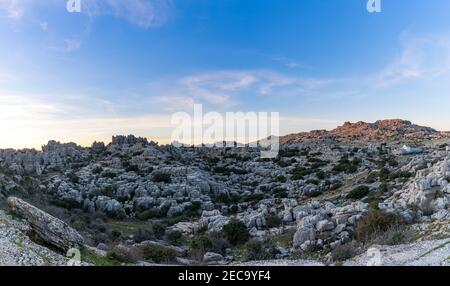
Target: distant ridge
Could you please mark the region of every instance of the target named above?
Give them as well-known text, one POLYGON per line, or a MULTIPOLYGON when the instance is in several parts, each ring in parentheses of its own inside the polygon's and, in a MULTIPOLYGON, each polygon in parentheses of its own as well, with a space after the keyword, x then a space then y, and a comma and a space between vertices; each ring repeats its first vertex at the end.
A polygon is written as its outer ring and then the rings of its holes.
POLYGON ((347 122, 340 126, 330 131, 322 130, 317 130, 288 135, 280 137, 280 143, 285 144, 301 142, 312 140, 316 140, 359 141, 383 141, 422 138, 439 136, 441 133, 432 128, 421 126, 414 124, 409 121, 400 119, 389 119, 385 120, 379 120, 374 123, 368 123, 361 121, 355 123, 347 122))

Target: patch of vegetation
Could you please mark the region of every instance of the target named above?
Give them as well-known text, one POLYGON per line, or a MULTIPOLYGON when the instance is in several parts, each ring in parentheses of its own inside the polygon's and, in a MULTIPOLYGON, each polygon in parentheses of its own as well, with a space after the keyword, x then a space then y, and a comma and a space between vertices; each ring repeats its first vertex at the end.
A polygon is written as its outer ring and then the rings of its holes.
POLYGON ((357 255, 357 253, 355 245, 351 244, 343 244, 345 245, 340 245, 335 248, 331 253, 332 260, 335 262, 342 262, 351 258, 352 258, 357 255))
POLYGON ((100 166, 95 167, 92 171, 92 173, 97 175, 98 174, 99 174, 103 172, 103 168, 100 166))
POLYGON ((81 247, 80 252, 82 261, 92 264, 96 266, 114 266, 118 265, 117 261, 109 259, 107 256, 102 256, 89 249, 85 247, 81 247))
POLYGON ((297 166, 297 167, 293 169, 291 173, 292 175, 292 180, 302 180, 304 176, 307 176, 314 173, 314 170, 308 169, 304 167, 300 166, 297 166))
POLYGON ((170 263, 174 261, 176 257, 176 252, 172 249, 171 248, 160 245, 150 244, 148 244, 140 248, 141 252, 142 250, 142 255, 145 260, 149 260, 154 262, 157 263, 170 263))
POLYGON ((343 156, 333 168, 333 171, 337 173, 345 173, 349 174, 354 173, 357 171, 359 166, 361 162, 361 159, 355 158, 350 161, 347 156, 343 156))
POLYGON ((287 180, 285 176, 281 175, 280 175, 276 177, 275 180, 276 182, 285 183, 287 180))
POLYGON ((106 172, 103 172, 101 176, 105 178, 108 178, 113 179, 117 177, 117 174, 113 172, 109 171, 104 171, 106 172))
POLYGON ((299 149, 284 149, 279 151, 279 157, 294 157, 302 155, 299 149))
POLYGON ((169 172, 163 171, 157 171, 153 173, 152 177, 152 181, 155 182, 160 183, 158 182, 169 183, 171 182, 171 175, 169 172))
POLYGON ((230 243, 224 236, 223 232, 212 232, 195 237, 189 242, 190 256, 198 260, 202 260, 203 256, 206 252, 213 252, 223 254, 225 254, 225 250, 230 247, 230 243))
POLYGON ((285 188, 281 187, 277 187, 272 190, 272 192, 275 198, 284 198, 288 196, 288 190, 285 188))
POLYGON ((368 186, 358 186, 347 194, 346 198, 348 199, 355 200, 359 200, 365 197, 369 194, 370 190, 368 186))
POLYGON ((355 236, 358 241, 366 242, 369 241, 378 234, 386 232, 394 226, 399 225, 402 223, 398 216, 394 214, 384 212, 380 210, 369 210, 357 223, 355 229, 355 236))
POLYGON ((291 247, 293 242, 293 238, 295 233, 295 229, 291 229, 281 234, 275 236, 271 238, 272 242, 277 246, 284 247, 291 247))
POLYGON ((266 219, 266 223, 268 228, 272 228, 281 226, 282 224, 282 219, 277 215, 273 214, 269 214, 266 219))
POLYGON ((250 236, 248 231, 247 228, 244 223, 240 221, 235 220, 230 222, 222 228, 225 236, 229 242, 233 245, 239 245, 244 243, 248 241, 250 236))
POLYGON ((117 246, 111 250, 107 252, 106 258, 111 261, 116 261, 120 263, 125 263, 129 264, 134 263, 138 260, 138 255, 135 251, 134 249, 129 249, 126 247, 117 246))
POLYGON ((246 261, 261 260, 265 260, 274 259, 276 255, 278 252, 275 247, 275 246, 267 242, 266 243, 256 240, 253 239, 244 244, 241 250, 243 254, 243 256, 246 261))

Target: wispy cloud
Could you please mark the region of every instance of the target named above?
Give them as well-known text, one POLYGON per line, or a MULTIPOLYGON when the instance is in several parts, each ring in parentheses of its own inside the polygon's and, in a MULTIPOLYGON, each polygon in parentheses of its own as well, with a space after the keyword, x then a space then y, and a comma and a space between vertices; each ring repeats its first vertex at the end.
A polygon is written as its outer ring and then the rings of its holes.
MULTIPOLYGON (((144 29, 162 26, 171 16, 174 6, 173 0, 85 0, 81 0, 82 13, 90 17, 105 16, 117 17, 125 20, 132 24, 144 29)), ((65 9, 66 1, 58 0, 0 0, 0 15, 17 21, 24 19, 23 15, 28 11, 36 7, 45 5, 49 7, 60 9, 62 13, 68 13, 65 9)))
POLYGON ((9 83, 13 81, 14 79, 14 77, 8 73, 0 71, 0 83, 9 83))
POLYGON ((159 114, 145 115, 116 115, 110 112, 103 114, 90 110, 86 110, 86 106, 76 105, 82 101, 81 97, 72 105, 64 99, 64 103, 40 98, 35 95, 8 95, 0 94, 0 134, 6 135, 0 137, 0 148, 22 148, 26 147, 37 148, 51 139, 66 141, 76 141, 81 144, 88 145, 95 140, 103 140, 108 141, 113 134, 128 134, 132 133, 142 136, 149 136, 155 138, 170 138, 171 123, 169 114, 163 115, 159 114), (69 113, 76 113, 70 117, 69 113))
POLYGON ((4 15, 9 18, 14 19, 18 19, 22 17, 26 9, 30 4, 30 0, 0 0, 0 12, 3 12, 4 15))
POLYGON ((404 33, 401 38, 402 50, 398 58, 388 65, 381 71, 375 74, 370 80, 374 80, 379 87, 387 87, 404 83, 413 80, 420 80, 431 79, 450 73, 450 38, 446 35, 428 35, 420 36, 404 33))
POLYGON ((268 70, 251 70, 247 71, 217 71, 205 73, 200 73, 182 78, 179 82, 192 94, 198 96, 212 103, 221 104, 232 98, 239 99, 239 95, 256 95, 265 96, 273 94, 282 95, 291 94, 300 94, 314 88, 328 84, 326 80, 322 80, 304 77, 292 76, 268 70))
POLYGON ((82 0, 82 11, 92 17, 99 16, 112 16, 123 19, 135 25, 144 29, 147 29, 160 26, 166 23, 166 21, 170 18, 174 5, 173 0, 129 0, 125 1, 121 0, 82 0))

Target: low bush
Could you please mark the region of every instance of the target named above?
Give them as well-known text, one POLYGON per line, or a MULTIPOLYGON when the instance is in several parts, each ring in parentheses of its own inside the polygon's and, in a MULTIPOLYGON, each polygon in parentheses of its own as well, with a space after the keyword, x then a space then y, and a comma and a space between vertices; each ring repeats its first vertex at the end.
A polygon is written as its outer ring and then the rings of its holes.
POLYGON ((249 241, 243 245, 242 252, 243 250, 243 256, 244 260, 248 261, 261 260, 265 260, 274 259, 276 255, 278 252, 273 244, 267 243, 262 242, 257 240, 251 240, 249 241))
POLYGON ((119 262, 124 263, 133 263, 137 261, 139 256, 138 255, 135 251, 135 250, 129 248, 121 245, 119 245, 110 250, 107 254, 107 258, 110 260, 119 262))
POLYGON ((144 228, 140 228, 136 230, 135 230, 133 234, 133 238, 136 243, 140 243, 144 241, 154 240, 155 236, 152 230, 150 229, 144 228))
POLYGON ((349 259, 357 255, 356 249, 354 245, 352 244, 343 244, 345 245, 340 245, 335 248, 331 253, 331 257, 334 262, 341 262, 349 259))
POLYGON ((361 160, 357 158, 354 158, 352 161, 348 160, 348 158, 344 156, 344 157, 339 160, 337 164, 333 167, 333 171, 337 173, 348 173, 346 174, 354 173, 357 171, 359 166, 361 162, 361 160))
POLYGON ((281 226, 282 224, 282 219, 277 215, 271 214, 267 216, 266 220, 266 224, 268 228, 272 228, 281 226))
POLYGON ((222 228, 225 236, 229 242, 233 245, 239 245, 244 243, 248 241, 249 239, 249 233, 244 223, 240 221, 235 220, 230 222, 222 228))
POLYGON ((68 174, 68 177, 71 183, 76 184, 78 184, 80 180, 80 178, 73 172, 72 172, 68 174))
POLYGON ((158 172, 154 172, 152 176, 152 180, 153 182, 157 182, 170 183, 171 181, 171 174, 167 172, 163 171, 156 171, 158 172))
POLYGON ((364 215, 357 223, 355 229, 355 236, 358 241, 366 242, 372 240, 376 236, 382 233, 387 231, 391 228, 402 223, 398 216, 394 214, 384 212, 380 210, 371 210, 364 215))
POLYGON ((164 246, 151 244, 148 244, 142 247, 141 248, 142 254, 144 259, 152 261, 156 263, 170 263, 174 261, 176 257, 176 253, 173 249, 164 246))
POLYGON ((183 238, 183 236, 181 232, 177 230, 167 230, 165 233, 165 239, 172 244, 177 245, 178 245, 182 242, 183 238))
POLYGON ((355 200, 359 200, 365 197, 369 194, 370 190, 369 187, 365 186, 359 186, 348 193, 346 197, 348 199, 355 200))

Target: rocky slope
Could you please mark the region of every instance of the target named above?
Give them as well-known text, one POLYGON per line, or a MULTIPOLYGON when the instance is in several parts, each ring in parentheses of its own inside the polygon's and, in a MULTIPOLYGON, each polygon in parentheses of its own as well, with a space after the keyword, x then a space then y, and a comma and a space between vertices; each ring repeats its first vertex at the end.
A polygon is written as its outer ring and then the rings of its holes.
POLYGON ((437 137, 442 134, 434 129, 413 124, 409 121, 397 119, 390 120, 380 120, 373 123, 360 122, 354 123, 346 122, 341 126, 329 131, 322 130, 309 132, 305 133, 293 134, 281 137, 280 141, 284 144, 294 143, 309 140, 334 140, 347 142, 356 140, 369 142, 401 140, 413 140, 418 138, 423 139, 433 137, 437 137))
POLYGON ((0 210, 0 266, 63 266, 67 265, 67 259, 63 256, 49 249, 34 242, 28 237, 29 225, 22 221, 9 215, 5 214, 5 212, 0 210))
MULTIPOLYGON (((261 160, 259 148, 179 148, 164 146, 133 136, 115 136, 109 145, 96 141, 90 148, 50 141, 41 152, 34 150, 0 150, 0 207, 6 208, 6 198, 14 196, 33 204, 51 215, 36 216, 43 218, 53 217, 62 220, 56 225, 69 225, 83 236, 84 243, 91 247, 83 261, 99 265, 136 264, 142 265, 157 264, 240 264, 263 260, 273 264, 300 263, 333 264, 352 261, 361 264, 368 249, 375 244, 390 245, 385 249, 408 250, 397 245, 424 245, 425 252, 450 235, 446 227, 450 214, 450 156, 447 145, 450 141, 444 134, 400 120, 385 120, 374 123, 347 123, 330 132, 320 131, 285 137, 278 158, 261 160), (423 152, 403 156, 398 151, 409 138, 418 145, 424 141, 423 152)), ((27 227, 47 231, 44 224, 31 219, 27 227)), ((59 245, 62 240, 52 234, 40 236, 59 245)))

